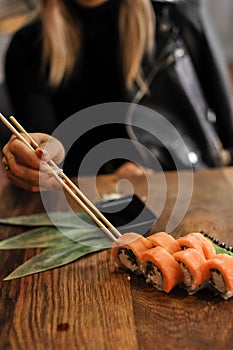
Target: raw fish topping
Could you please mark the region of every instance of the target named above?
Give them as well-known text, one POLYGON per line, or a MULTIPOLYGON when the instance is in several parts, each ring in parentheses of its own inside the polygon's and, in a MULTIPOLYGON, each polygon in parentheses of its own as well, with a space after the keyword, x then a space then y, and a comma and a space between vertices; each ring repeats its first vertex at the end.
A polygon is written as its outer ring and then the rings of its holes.
POLYGON ((165 232, 157 232, 146 238, 136 233, 127 233, 120 237, 112 248, 112 257, 117 266, 125 268, 134 273, 141 273, 145 277, 145 281, 159 291, 169 293, 174 287, 178 286, 185 289, 189 294, 193 294, 203 288, 208 288, 225 299, 227 299, 233 296, 233 248, 223 243, 209 235, 198 232, 189 233, 177 239, 165 232))

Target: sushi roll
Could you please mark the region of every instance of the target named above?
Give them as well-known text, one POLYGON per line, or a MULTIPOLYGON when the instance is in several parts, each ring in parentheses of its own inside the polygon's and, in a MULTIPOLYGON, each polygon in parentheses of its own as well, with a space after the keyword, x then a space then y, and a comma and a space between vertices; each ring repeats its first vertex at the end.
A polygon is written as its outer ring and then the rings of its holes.
POLYGON ((146 282, 153 285, 158 291, 163 291, 167 293, 171 291, 173 287, 183 282, 183 273, 181 268, 177 262, 171 254, 167 250, 159 246, 154 248, 146 250, 141 257, 141 269, 146 279, 146 282))
POLYGON ((184 275, 183 284, 188 293, 189 294, 193 294, 200 289, 206 287, 210 278, 210 271, 207 265, 207 261, 201 252, 196 249, 190 248, 174 253, 173 256, 178 263, 179 263, 184 275))
POLYGON ((179 244, 174 237, 169 234, 165 232, 157 232, 157 233, 150 235, 152 236, 147 237, 147 241, 148 239, 152 243, 154 247, 159 246, 163 247, 165 249, 171 254, 175 253, 177 251, 181 250, 181 248, 179 244))
POLYGON ((210 288, 217 292, 220 296, 226 300, 231 297, 233 296, 233 256, 232 256, 225 254, 218 254, 212 259, 208 260, 207 264, 211 275, 209 283, 210 288))
POLYGON ((126 233, 122 235, 112 247, 111 253, 113 260, 118 267, 124 267, 132 272, 141 274, 140 265, 141 256, 144 251, 152 247, 152 243, 142 236, 138 234, 132 232, 130 233, 126 233))
POLYGON ((177 239, 177 243, 180 245, 181 249, 193 248, 198 250, 199 252, 203 254, 206 259, 210 259, 215 256, 216 253, 214 247, 211 242, 200 233, 194 232, 195 233, 190 233, 184 236, 177 239))

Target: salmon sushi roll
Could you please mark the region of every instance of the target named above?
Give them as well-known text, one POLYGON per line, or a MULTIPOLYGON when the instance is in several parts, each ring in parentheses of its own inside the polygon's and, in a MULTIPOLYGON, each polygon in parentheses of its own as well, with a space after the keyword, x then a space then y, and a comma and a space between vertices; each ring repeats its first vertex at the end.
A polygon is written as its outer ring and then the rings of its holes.
POLYGON ((146 250, 141 257, 141 269, 146 279, 146 282, 153 285, 157 290, 162 291, 169 293, 172 289, 174 287, 179 284, 183 282, 183 273, 181 268, 177 262, 171 254, 167 250, 159 246, 154 248, 146 250))
POLYGON ((189 294, 193 294, 200 289, 204 288, 207 285, 211 275, 209 269, 207 265, 207 261, 201 252, 196 249, 189 248, 175 253, 174 252, 173 256, 178 263, 179 263, 184 275, 183 283, 185 288, 189 294))
POLYGON ((152 236, 147 237, 147 241, 148 239, 152 243, 154 247, 158 246, 162 247, 172 254, 180 250, 181 250, 181 248, 179 244, 174 237, 169 234, 165 232, 157 232, 157 233, 150 235, 152 236))
POLYGON ((192 248, 196 249, 201 253, 203 254, 206 259, 210 259, 215 256, 216 253, 214 247, 211 242, 200 233, 194 232, 195 233, 190 233, 184 236, 177 239, 177 243, 180 245, 181 249, 192 248))
POLYGON ((212 259, 208 260, 207 264, 211 275, 210 281, 209 281, 211 289, 214 289, 220 296, 226 300, 231 297, 233 296, 233 256, 232 256, 225 254, 218 254, 212 259))
POLYGON ((152 247, 152 243, 145 238, 145 237, 135 233, 131 232, 132 233, 126 233, 121 236, 113 246, 111 250, 111 255, 113 260, 118 267, 124 267, 129 270, 135 273, 141 273, 140 266, 141 256, 144 251, 152 247))

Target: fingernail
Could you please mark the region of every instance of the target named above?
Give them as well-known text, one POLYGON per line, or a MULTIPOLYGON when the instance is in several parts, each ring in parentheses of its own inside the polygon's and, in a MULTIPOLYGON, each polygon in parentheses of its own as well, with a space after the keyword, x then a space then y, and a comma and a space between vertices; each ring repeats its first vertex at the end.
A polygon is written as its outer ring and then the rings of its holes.
POLYGON ((41 158, 44 156, 44 157, 48 155, 48 151, 46 149, 42 149, 40 148, 36 150, 36 153, 40 159, 41 158))

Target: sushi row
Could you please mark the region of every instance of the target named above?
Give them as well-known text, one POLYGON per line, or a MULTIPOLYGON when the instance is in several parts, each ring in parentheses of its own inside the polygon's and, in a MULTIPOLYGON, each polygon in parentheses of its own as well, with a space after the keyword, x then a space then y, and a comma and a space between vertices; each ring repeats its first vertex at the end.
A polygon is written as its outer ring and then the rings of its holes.
POLYGON ((193 294, 202 288, 207 287, 216 292, 225 299, 227 299, 233 296, 233 255, 226 250, 222 249, 220 254, 216 254, 215 244, 201 233, 190 233, 177 239, 165 232, 158 232, 146 238, 135 233, 126 233, 119 238, 112 248, 111 252, 113 260, 118 267, 123 267, 134 273, 144 275, 146 282, 150 284, 160 291, 168 293, 176 286, 180 286, 186 289, 189 294, 193 294))

